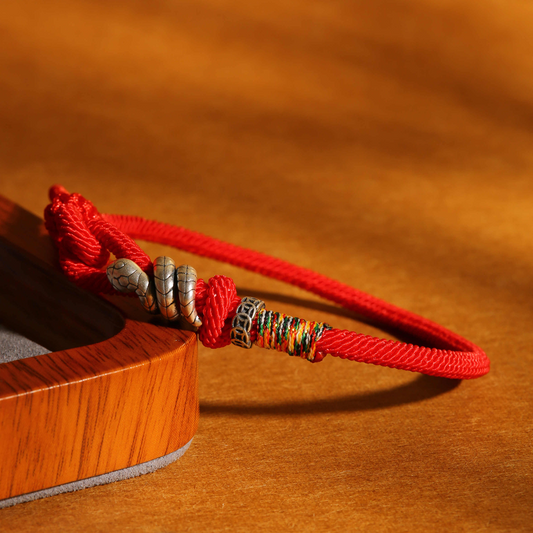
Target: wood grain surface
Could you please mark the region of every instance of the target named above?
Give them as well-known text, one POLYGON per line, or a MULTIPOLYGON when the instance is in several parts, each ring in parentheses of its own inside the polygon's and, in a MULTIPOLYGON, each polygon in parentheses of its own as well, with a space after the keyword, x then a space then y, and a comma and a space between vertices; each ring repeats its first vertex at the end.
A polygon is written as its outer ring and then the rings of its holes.
POLYGON ((43 233, 42 222, 35 216, 0 196, 0 277, 4 282, 0 302, 0 322, 25 334, 55 352, 0 364, 0 500, 104 474, 150 461, 180 449, 191 440, 198 426, 197 341, 193 333, 124 318, 119 311, 104 301, 75 287, 56 269, 52 243, 43 233))
MULTIPOLYGON (((492 360, 491 374, 479 380, 458 383, 328 358, 317 366, 265 350, 199 349, 200 428, 190 449, 179 462, 147 476, 1 510, 0 531, 134 532, 229 531, 528 532, 533 524, 532 384, 533 342, 533 3, 523 0, 492 0, 258 1, 25 1, 5 0, 0 3, 0 192, 40 215, 47 201, 47 188, 55 182, 87 196, 104 212, 140 215, 182 225, 310 267, 439 322, 483 346, 492 360)), ((379 336, 386 334, 303 292, 238 269, 143 242, 151 257, 165 253, 194 266, 204 280, 217 273, 234 277, 241 294, 263 296, 269 308, 379 336)))

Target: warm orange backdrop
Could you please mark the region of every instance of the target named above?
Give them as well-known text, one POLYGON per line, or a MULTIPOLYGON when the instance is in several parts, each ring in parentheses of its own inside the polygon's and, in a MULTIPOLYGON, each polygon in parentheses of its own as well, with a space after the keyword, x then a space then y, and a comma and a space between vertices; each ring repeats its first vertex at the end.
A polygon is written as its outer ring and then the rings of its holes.
MULTIPOLYGON (((495 531, 530 531, 533 527, 532 433, 533 259, 533 4, 523 0, 427 0, 222 2, 218 0, 139 2, 3 0, 0 4, 0 192, 39 214, 45 205, 47 188, 56 181, 91 198, 102 211, 136 214, 182 225, 310 267, 447 325, 485 348, 494 364, 488 377, 458 384, 392 370, 329 359, 317 365, 256 349, 200 350, 201 427, 189 451, 176 464, 140 478, 0 510, 0 531, 118 531, 156 533, 184 531, 495 531)), ((171 251, 179 262, 192 262, 204 279, 218 272, 234 277, 243 294, 264 296, 270 308, 381 336, 380 332, 296 289, 214 262, 171 251)), ((152 256, 169 251, 163 247, 145 245, 152 256)))

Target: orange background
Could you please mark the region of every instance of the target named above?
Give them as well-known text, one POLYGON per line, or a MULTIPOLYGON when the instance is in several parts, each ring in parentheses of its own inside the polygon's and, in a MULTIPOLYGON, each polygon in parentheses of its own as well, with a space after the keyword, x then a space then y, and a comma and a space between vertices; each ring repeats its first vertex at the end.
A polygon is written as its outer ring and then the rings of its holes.
MULTIPOLYGON (((532 395, 533 293, 533 4, 520 0, 481 2, 452 0, 300 1, 93 2, 79 0, 42 2, 3 0, 0 5, 0 193, 40 215, 47 202, 47 188, 55 182, 88 197, 104 212, 135 214, 181 225, 315 269, 445 325, 484 347, 492 361, 491 374, 478 380, 459 383, 328 358, 317 366, 259 349, 200 350, 201 427, 190 449, 177 463, 147 476, 0 510, 0 531, 122 531, 164 533, 176 531, 530 531, 533 523, 532 395)), ((144 246, 153 257, 166 253, 195 266, 203 279, 218 273, 233 276, 241 293, 263 297, 270 308, 379 336, 388 335, 297 289, 228 266, 153 245, 144 246)))

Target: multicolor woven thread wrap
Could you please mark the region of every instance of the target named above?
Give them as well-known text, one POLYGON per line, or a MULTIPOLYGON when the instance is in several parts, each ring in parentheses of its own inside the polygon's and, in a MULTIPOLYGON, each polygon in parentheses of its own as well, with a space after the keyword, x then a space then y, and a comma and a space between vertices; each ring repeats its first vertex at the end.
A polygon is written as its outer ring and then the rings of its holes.
POLYGON ((269 349, 275 349, 289 354, 287 355, 300 357, 312 362, 317 362, 323 359, 323 355, 316 355, 316 344, 326 329, 331 329, 331 326, 324 323, 309 321, 272 311, 260 310, 257 316, 257 338, 255 342, 257 346, 269 349))

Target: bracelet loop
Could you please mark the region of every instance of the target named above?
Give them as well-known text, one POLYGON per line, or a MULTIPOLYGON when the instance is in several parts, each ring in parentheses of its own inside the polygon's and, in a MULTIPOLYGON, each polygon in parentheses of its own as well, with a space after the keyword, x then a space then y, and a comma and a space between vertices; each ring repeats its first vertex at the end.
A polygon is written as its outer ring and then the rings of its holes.
POLYGON ((234 282, 226 276, 214 276, 207 282, 198 278, 195 291, 183 290, 187 297, 180 302, 186 316, 191 308, 189 297, 194 291, 199 318, 204 323, 199 331, 199 339, 206 347, 217 348, 233 343, 248 348, 258 332, 256 345, 281 350, 312 361, 319 361, 327 354, 345 359, 454 379, 471 379, 487 374, 491 364, 484 351, 471 341, 432 321, 320 274, 265 254, 224 242, 187 229, 137 217, 100 214, 92 203, 78 194, 70 194, 61 186, 53 186, 50 192, 51 203, 45 210, 45 225, 59 250, 59 263, 66 275, 82 288, 101 294, 111 294, 114 290, 108 283, 103 268, 111 256, 130 259, 134 268, 125 268, 126 260, 118 259, 109 266, 107 274, 114 288, 123 292, 136 292, 144 306, 149 312, 159 312, 153 280, 146 274, 152 271, 152 261, 132 238, 156 242, 232 264, 305 289, 375 323, 420 339, 423 345, 407 344, 399 341, 380 339, 352 331, 337 329, 326 330, 329 326, 265 311, 254 305, 249 311, 237 295, 234 282), (233 318, 238 307, 237 317, 233 318))

